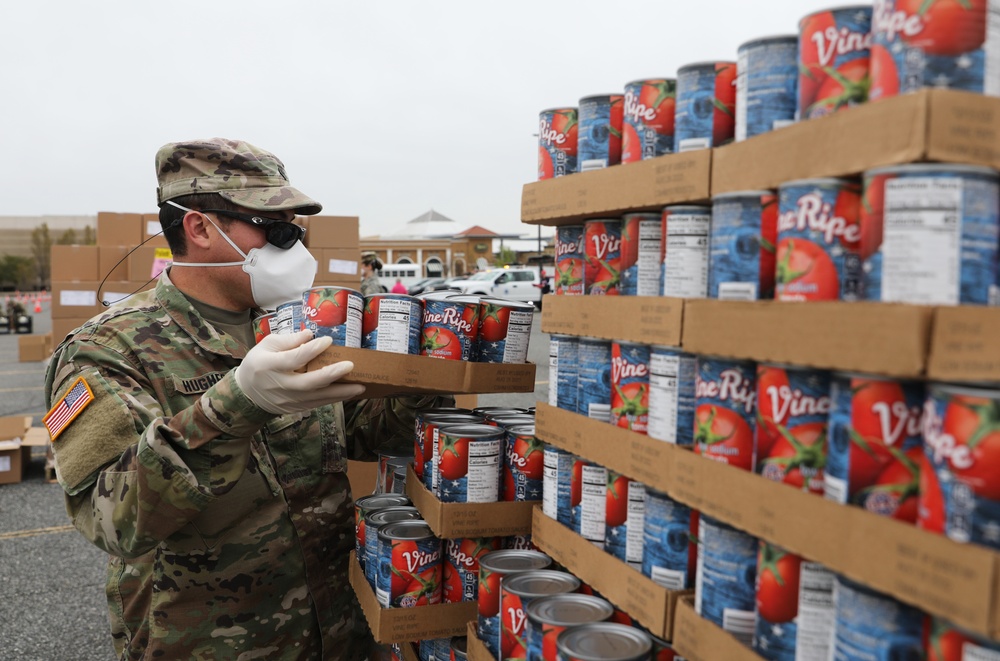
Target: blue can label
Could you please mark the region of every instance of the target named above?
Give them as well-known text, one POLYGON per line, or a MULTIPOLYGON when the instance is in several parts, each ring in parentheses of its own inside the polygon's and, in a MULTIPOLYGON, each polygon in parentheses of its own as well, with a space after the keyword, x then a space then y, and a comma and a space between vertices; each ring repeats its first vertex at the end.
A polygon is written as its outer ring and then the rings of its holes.
POLYGON ((837 576, 834 585, 835 617, 832 660, 837 661, 851 661, 861 658, 871 658, 880 661, 891 661, 897 659, 920 659, 924 657, 922 638, 924 615, 916 608, 903 604, 892 598, 864 587, 841 576, 837 576))
POLYGON ((621 94, 587 97, 580 100, 579 110, 578 167, 579 172, 605 168, 619 163, 621 158, 621 142, 624 100, 621 94))
POLYGON ((567 527, 572 527, 572 512, 571 487, 574 459, 574 455, 552 445, 547 445, 544 450, 543 507, 543 513, 567 527))
POLYGON ((549 404, 566 411, 577 412, 578 380, 578 353, 579 339, 573 336, 551 335, 550 340, 549 404))
POLYGON ((577 412, 590 418, 610 422, 611 380, 611 341, 588 338, 580 338, 578 348, 578 387, 577 412))
POLYGON ((362 348, 388 352, 415 355, 420 353, 423 318, 423 306, 419 300, 409 296, 389 294, 365 297, 362 321, 362 348))
POLYGON ((603 467, 589 463, 577 457, 573 472, 572 496, 573 530, 599 548, 604 548, 606 519, 606 496, 608 471, 603 467), (579 497, 579 501, 574 500, 579 497))
POLYGON ((495 438, 466 438, 458 434, 453 435, 445 428, 439 434, 439 463, 438 468, 440 475, 438 495, 442 502, 463 503, 482 503, 497 502, 499 498, 501 468, 501 456, 504 442, 501 430, 495 438))
POLYGON ((638 570, 641 569, 643 554, 643 533, 645 505, 645 486, 618 473, 608 470, 607 475, 606 510, 604 550, 613 556, 633 566, 638 570))
POLYGON ((736 62, 711 62, 683 67, 678 71, 675 137, 675 152, 680 152, 721 146, 733 140, 735 125, 735 92, 736 62))
POLYGON ((699 523, 698 547, 695 594, 695 610, 702 616, 733 635, 744 644, 749 646, 755 629, 755 586, 757 566, 758 539, 702 514, 699 523))
POLYGON ((651 350, 650 359, 650 380, 648 435, 658 440, 685 446, 693 446, 693 437, 695 398, 696 364, 695 356, 670 348, 654 346, 651 350))
POLYGON ((745 44, 739 47, 736 86, 737 93, 735 135, 736 142, 794 123, 797 103, 798 55, 798 39, 794 36, 786 38, 761 40, 745 44))
POLYGON ((584 247, 584 225, 559 227, 556 231, 556 255, 555 259, 556 279, 554 290, 557 295, 581 295, 585 293, 584 274, 584 268, 586 259, 584 247))
POLYGON ((643 550, 642 573, 658 584, 672 591, 689 589, 695 583, 692 568, 696 548, 691 537, 691 509, 682 503, 675 501, 665 494, 647 488, 643 530, 643 550))
POLYGON ((538 179, 546 179, 560 177, 577 171, 578 113, 577 108, 561 108, 541 112, 539 116, 539 150, 538 179))
POLYGON ((777 214, 778 210, 777 199, 772 193, 723 196, 713 201, 708 284, 708 298, 727 300, 765 300, 773 297, 777 214))

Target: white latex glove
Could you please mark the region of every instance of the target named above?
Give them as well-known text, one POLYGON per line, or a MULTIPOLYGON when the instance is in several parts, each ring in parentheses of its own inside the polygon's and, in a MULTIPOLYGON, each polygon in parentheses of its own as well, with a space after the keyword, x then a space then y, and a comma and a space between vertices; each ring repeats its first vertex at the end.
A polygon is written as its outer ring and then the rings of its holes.
POLYGON ((235 377, 237 383, 251 401, 262 409, 275 414, 283 414, 307 411, 324 405, 355 398, 364 392, 364 386, 356 384, 341 384, 335 383, 355 367, 351 361, 337 362, 315 371, 295 373, 332 344, 332 339, 328 337, 312 339, 312 333, 307 330, 286 335, 270 334, 249 351, 236 370, 235 377))

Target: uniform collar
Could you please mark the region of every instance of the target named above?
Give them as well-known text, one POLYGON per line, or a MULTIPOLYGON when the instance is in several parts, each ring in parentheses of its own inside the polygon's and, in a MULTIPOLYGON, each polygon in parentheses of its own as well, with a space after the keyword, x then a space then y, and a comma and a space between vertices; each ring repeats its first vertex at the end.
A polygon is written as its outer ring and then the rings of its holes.
POLYGON ((202 317, 178 288, 170 281, 167 268, 160 274, 155 290, 155 298, 169 317, 204 351, 240 359, 245 357, 247 349, 231 335, 218 333, 215 328, 202 317))

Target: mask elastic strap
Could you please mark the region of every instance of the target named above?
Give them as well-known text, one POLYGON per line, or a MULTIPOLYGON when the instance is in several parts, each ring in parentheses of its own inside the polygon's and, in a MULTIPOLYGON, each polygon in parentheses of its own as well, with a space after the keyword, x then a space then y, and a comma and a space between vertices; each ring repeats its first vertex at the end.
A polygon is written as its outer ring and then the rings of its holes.
MULTIPOLYGON (((184 211, 198 213, 207 219, 217 230, 220 234, 244 260, 243 262, 215 263, 183 263, 188 266, 241 266, 248 263, 249 257, 230 239, 226 233, 221 230, 207 214, 194 210, 186 208, 176 203, 171 200, 167 200, 166 203, 184 211)), ((179 263, 174 263, 175 267, 179 263)))

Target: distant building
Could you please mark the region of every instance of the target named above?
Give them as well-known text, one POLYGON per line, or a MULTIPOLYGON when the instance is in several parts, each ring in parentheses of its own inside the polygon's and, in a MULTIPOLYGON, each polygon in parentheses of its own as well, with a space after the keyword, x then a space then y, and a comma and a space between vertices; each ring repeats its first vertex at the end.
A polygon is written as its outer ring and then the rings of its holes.
POLYGON ((8 255, 24 257, 32 257, 32 233, 44 224, 48 227, 51 239, 55 244, 68 230, 73 230, 78 240, 82 240, 85 230, 89 227, 91 231, 96 231, 96 215, 89 215, 59 216, 53 215, 31 216, 0 216, 0 255, 8 255))

